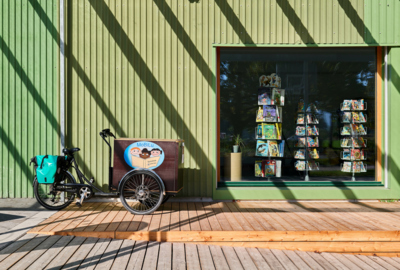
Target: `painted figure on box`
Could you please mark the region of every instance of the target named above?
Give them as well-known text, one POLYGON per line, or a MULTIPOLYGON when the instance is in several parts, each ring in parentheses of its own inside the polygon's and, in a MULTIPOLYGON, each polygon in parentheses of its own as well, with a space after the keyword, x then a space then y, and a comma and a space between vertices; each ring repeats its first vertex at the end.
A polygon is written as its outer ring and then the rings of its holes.
POLYGON ((134 168, 138 168, 155 169, 160 166, 163 162, 165 157, 165 153, 160 146, 152 142, 141 141, 132 144, 125 149, 124 153, 124 157, 125 161, 130 167, 134 168))

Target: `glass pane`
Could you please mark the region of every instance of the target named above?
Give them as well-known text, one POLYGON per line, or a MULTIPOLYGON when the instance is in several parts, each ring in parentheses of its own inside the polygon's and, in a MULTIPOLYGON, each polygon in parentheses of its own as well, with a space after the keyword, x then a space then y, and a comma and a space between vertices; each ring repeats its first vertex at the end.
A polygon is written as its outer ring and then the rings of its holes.
MULTIPOLYGON (((220 181, 240 180, 245 181, 299 181, 303 180, 318 181, 375 181, 375 89, 376 55, 375 48, 286 48, 282 49, 270 48, 220 48, 220 181), (256 122, 257 111, 261 108, 264 114, 269 114, 268 109, 258 104, 259 94, 264 91, 272 96, 276 93, 272 90, 260 90, 260 79, 262 75, 270 76, 275 73, 280 77, 281 83, 280 89, 284 89, 284 105, 275 107, 277 115, 281 107, 281 140, 276 140, 278 147, 284 142, 284 151, 280 151, 282 157, 264 157, 256 156, 257 140, 257 128, 260 123, 256 122), (299 116, 298 108, 299 102, 304 102, 306 111, 310 104, 315 104, 317 111, 312 111, 310 118, 318 119, 318 124, 296 124, 299 116), (315 136, 308 136, 319 144, 315 147, 297 147, 299 139, 307 136, 296 136, 296 128, 301 132, 301 126, 315 136), (350 111, 350 123, 343 123, 343 117, 349 117, 341 109, 343 101, 353 101, 355 106, 362 101, 366 109, 362 111, 350 111), (302 161, 296 158, 296 152, 303 148, 306 156, 303 161, 308 163, 310 167, 303 171, 296 169, 297 162, 302 161), (271 166, 274 175, 268 177, 255 177, 255 164, 261 161, 264 176, 271 166), (234 142, 233 138, 238 135, 243 139, 245 147, 241 147, 240 154, 232 154, 234 142), (349 140, 351 147, 344 148, 342 142, 345 138, 349 140), (358 118, 362 116, 366 121, 353 120, 353 116, 358 118), (356 146, 361 143, 361 137, 365 145, 356 146), (276 175, 278 168, 280 166, 280 175, 276 175), (350 127, 351 134, 345 135, 350 127), (350 163, 350 172, 344 171, 348 169, 350 163), (271 164, 268 160, 275 160, 271 164)), ((268 128, 275 128, 276 135, 280 127, 270 122, 268 128)), ((275 148, 266 141, 268 152, 275 148)))

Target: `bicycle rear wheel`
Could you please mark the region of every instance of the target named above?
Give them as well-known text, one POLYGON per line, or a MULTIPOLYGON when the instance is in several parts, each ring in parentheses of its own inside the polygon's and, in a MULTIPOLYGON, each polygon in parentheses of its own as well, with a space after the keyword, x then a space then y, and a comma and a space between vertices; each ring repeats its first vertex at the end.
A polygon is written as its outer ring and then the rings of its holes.
POLYGON ((124 177, 121 181, 120 198, 122 203, 127 210, 134 214, 142 215, 149 214, 156 210, 161 204, 163 200, 164 196, 163 183, 162 185, 161 180, 152 173, 148 171, 134 171, 124 177))
MULTIPOLYGON (((54 191, 54 184, 39 184, 35 176, 34 183, 34 193, 37 200, 41 205, 47 209, 52 210, 60 210, 66 207, 74 200, 75 194, 74 192, 66 191, 54 191)), ((60 184, 75 184, 76 182, 74 178, 67 172, 62 174, 60 184)))

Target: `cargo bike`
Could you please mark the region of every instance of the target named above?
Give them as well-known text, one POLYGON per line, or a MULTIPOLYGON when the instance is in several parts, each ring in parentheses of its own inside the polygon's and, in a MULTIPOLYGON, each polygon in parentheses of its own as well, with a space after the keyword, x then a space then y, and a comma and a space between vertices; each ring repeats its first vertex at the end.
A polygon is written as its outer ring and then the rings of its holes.
POLYGON ((103 197, 119 197, 124 207, 132 213, 141 215, 150 214, 171 197, 176 195, 182 188, 182 178, 180 172, 183 167, 184 147, 184 140, 136 139, 124 138, 116 139, 109 129, 105 129, 100 132, 100 136, 109 147, 109 176, 108 182, 109 192, 104 192, 94 185, 95 181, 93 177, 89 179, 81 172, 74 156, 81 149, 77 148, 67 148, 63 149, 64 156, 55 156, 45 155, 33 157, 30 162, 34 164, 36 173, 33 183, 35 197, 40 204, 49 210, 60 210, 71 204, 78 197, 76 205, 82 206, 84 200, 90 199, 94 196, 103 197), (112 148, 110 144, 110 137, 114 137, 114 167, 111 166, 112 148), (78 179, 78 183, 70 170, 74 169, 78 179))

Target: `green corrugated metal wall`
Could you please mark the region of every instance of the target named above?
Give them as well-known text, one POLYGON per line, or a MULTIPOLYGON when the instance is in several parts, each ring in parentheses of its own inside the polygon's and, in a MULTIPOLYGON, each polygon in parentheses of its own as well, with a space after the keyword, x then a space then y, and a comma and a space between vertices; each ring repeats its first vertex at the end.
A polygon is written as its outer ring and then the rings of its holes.
MULTIPOLYGON (((335 46, 354 44, 365 44, 398 45, 400 41, 400 15, 400 3, 396 0, 303 0, 261 0, 255 1, 199 0, 153 0, 66 0, 67 48, 67 146, 78 146, 83 149, 79 156, 84 159, 83 168, 88 175, 96 177, 100 185, 107 185, 107 150, 98 136, 98 131, 105 127, 111 127, 119 137, 141 137, 182 138, 186 140, 185 171, 185 196, 211 196, 213 171, 215 164, 213 139, 215 135, 214 102, 212 44, 273 44, 280 45, 303 44, 320 44, 335 46)), ((58 47, 58 1, 32 0, 1 0, 0 5, 0 82, 1 86, 0 131, 1 148, 0 159, 0 197, 32 197, 31 181, 33 169, 28 167, 30 156, 46 153, 58 154, 58 47)))
POLYGON ((29 166, 29 158, 40 153, 55 154, 59 152, 58 95, 58 27, 58 1, 40 0, 1 0, 0 5, 0 85, 1 92, 0 104, 0 197, 33 197, 32 181, 33 177, 33 168, 29 166))
POLYGON ((67 84, 67 141, 70 146, 82 147, 81 157, 85 162, 85 172, 94 176, 103 187, 107 182, 107 149, 98 135, 98 130, 110 126, 119 137, 166 138, 184 138, 186 147, 183 196, 211 196, 213 171, 215 164, 213 139, 216 131, 215 127, 213 77, 212 44, 290 44, 311 43, 336 45, 345 44, 382 43, 394 43, 399 41, 399 24, 393 23, 395 11, 400 12, 399 1, 347 0, 313 1, 277 0, 242 1, 208 0, 193 1, 157 0, 137 1, 119 0, 67 0, 67 41, 68 45, 67 84))

